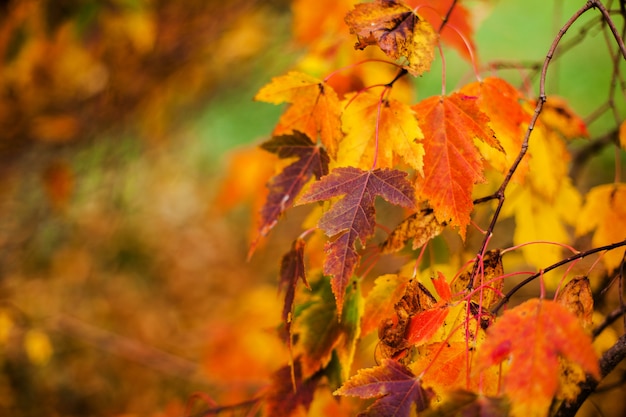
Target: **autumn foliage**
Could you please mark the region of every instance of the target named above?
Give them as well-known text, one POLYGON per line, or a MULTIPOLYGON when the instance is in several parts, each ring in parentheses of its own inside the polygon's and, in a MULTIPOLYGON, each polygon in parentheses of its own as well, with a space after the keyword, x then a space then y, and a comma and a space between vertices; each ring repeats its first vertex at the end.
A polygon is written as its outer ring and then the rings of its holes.
POLYGON ((461 1, 377 0, 370 2, 337 1, 314 6, 294 1, 294 38, 308 49, 302 65, 270 80, 254 97, 259 103, 286 104, 270 138, 259 146, 279 158, 260 157, 255 164, 275 167, 273 175, 248 180, 266 184, 267 195, 256 217, 250 256, 256 256, 276 226, 293 212, 302 220, 302 231, 280 229, 294 240, 280 261, 280 289, 284 299, 280 330, 290 355, 258 399, 267 416, 326 415, 394 416, 427 415, 494 416, 541 416, 572 413, 618 363, 607 351, 624 356, 624 339, 602 333, 623 311, 624 247, 626 243, 626 189, 619 172, 620 147, 624 139, 623 110, 611 97, 600 111, 613 114, 602 128, 611 132, 617 156, 614 182, 578 188, 569 173, 573 144, 598 141, 589 132, 595 118, 581 118, 565 99, 549 93, 545 86, 568 30, 584 16, 596 14, 592 24, 603 29, 614 67, 585 77, 608 77, 619 84, 626 52, 617 22, 626 18, 623 7, 590 0, 566 20, 538 65, 481 62, 472 24, 473 8, 461 1), (450 93, 446 85, 445 53, 450 48, 463 58, 471 75, 450 93), (442 60, 442 94, 415 98, 412 89, 437 60, 442 60), (512 67, 522 74, 521 81, 513 82, 504 69, 512 67), (617 297, 606 297, 616 280, 620 285, 617 297), (313 8, 324 8, 325 14, 313 13, 313 8))

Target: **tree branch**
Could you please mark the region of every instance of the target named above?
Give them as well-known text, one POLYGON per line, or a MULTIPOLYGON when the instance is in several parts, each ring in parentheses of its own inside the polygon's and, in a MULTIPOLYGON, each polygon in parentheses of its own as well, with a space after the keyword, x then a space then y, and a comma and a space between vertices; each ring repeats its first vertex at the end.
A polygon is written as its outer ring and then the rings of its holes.
POLYGON ((626 246, 626 240, 623 241, 591 249, 587 251, 580 252, 551 265, 537 273, 532 275, 519 283, 506 294, 504 296, 500 302, 492 309, 492 314, 497 314, 500 309, 508 302, 513 294, 533 280, 550 271, 573 261, 599 252, 611 250, 619 247, 626 246))
MULTIPOLYGON (((559 31, 552 43, 546 55, 541 71, 540 80, 539 95, 533 115, 531 119, 521 146, 521 149, 506 175, 498 190, 494 195, 497 196, 498 204, 493 215, 489 226, 487 230, 480 249, 478 255, 485 253, 505 200, 505 191, 513 176, 527 152, 530 138, 546 100, 545 84, 546 80, 548 67, 561 40, 567 31, 577 19, 596 4, 596 1, 589 0, 584 6, 574 13, 559 31)), ((468 290, 471 290, 479 269, 479 262, 475 262, 468 285, 468 290)))

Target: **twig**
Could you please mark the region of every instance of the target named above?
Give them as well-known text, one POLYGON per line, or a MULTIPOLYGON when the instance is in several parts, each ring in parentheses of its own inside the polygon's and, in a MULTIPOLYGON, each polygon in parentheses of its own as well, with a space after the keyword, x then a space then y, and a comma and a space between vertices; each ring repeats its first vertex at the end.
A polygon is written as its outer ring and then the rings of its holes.
POLYGON ((591 249, 587 251, 580 252, 558 262, 549 266, 546 268, 527 278, 518 284, 508 292, 496 306, 492 309, 492 313, 495 314, 510 300, 511 296, 521 288, 530 282, 548 272, 559 267, 575 260, 580 259, 599 252, 611 250, 619 247, 626 246, 626 240, 623 241, 591 249))
MULTIPOLYGON (((599 382, 595 380, 591 377, 587 376, 586 380, 579 384, 580 392, 576 398, 570 402, 562 402, 554 417, 574 417, 579 409, 588 397, 588 396, 594 392, 599 382)), ((626 358, 626 334, 621 336, 615 344, 608 350, 604 353, 600 361, 600 370, 602 378, 606 377, 620 362, 626 358)))
MULTIPOLYGON (((589 0, 585 5, 576 12, 570 18, 559 31, 552 43, 545 58, 541 71, 540 80, 539 95, 535 109, 522 143, 520 151, 495 195, 498 199, 498 203, 484 238, 478 254, 481 254, 485 252, 499 216, 505 200, 505 191, 510 181, 527 152, 529 144, 529 140, 546 100, 545 84, 547 75, 547 70, 557 48, 561 40, 567 31, 579 17, 595 5, 597 1, 589 0)), ((468 290, 471 290, 478 271, 478 261, 474 265, 468 285, 468 290)))

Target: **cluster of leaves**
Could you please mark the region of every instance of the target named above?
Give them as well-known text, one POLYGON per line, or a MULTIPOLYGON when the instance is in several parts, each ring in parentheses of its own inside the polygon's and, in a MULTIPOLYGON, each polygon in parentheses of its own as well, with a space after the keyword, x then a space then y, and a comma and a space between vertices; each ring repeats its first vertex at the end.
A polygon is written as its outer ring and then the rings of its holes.
MULTIPOLYGON (((586 12, 597 8, 611 45, 615 83, 623 78, 618 67, 626 55, 626 48, 604 4, 590 0, 570 18, 554 40, 541 67, 538 96, 534 97, 498 75, 484 77, 477 64, 469 8, 457 1, 377 0, 368 3, 336 2, 323 9, 327 19, 299 15, 304 2, 294 2, 296 39, 308 44, 317 66, 305 62, 318 76, 296 70, 273 79, 257 93, 255 100, 276 104, 288 103, 269 140, 260 147, 278 157, 257 163, 277 167, 258 201, 258 227, 251 254, 285 214, 297 205, 311 207, 302 232, 282 259, 279 284, 284 293, 282 333, 291 353, 290 364, 278 372, 266 398, 266 415, 290 416, 311 408, 316 394, 329 386, 336 396, 376 399, 359 416, 408 416, 415 412, 436 415, 491 415, 540 416, 578 399, 584 382, 603 378, 592 336, 593 294, 588 274, 623 280, 626 219, 626 185, 616 176, 614 183, 598 185, 582 195, 568 175, 571 140, 588 137, 587 124, 560 98, 546 95, 545 82, 549 65, 565 32, 586 12), (449 92, 410 103, 410 78, 429 70, 439 48, 452 47, 473 64, 477 80, 449 92), (543 273, 601 252, 603 265, 588 266, 584 276, 574 277, 569 268, 562 277, 546 278, 543 273), (354 375, 353 366, 364 341, 377 331, 376 366, 364 366, 354 375), (426 247, 445 238, 456 245, 443 265, 422 259, 426 247), (513 248, 487 250, 503 218, 514 218, 514 227, 497 232, 512 235, 513 248), (503 254, 521 252, 524 264, 538 267, 540 272, 504 272, 503 254), (516 291, 538 278, 542 285, 533 295, 498 315, 516 291), (380 255, 400 253, 405 266, 372 278, 370 271, 385 268, 380 255), (404 219, 393 218, 382 226, 376 196, 397 207, 404 219), (590 235, 593 248, 584 253, 569 247, 574 235, 590 235), (524 275, 529 277, 505 293, 512 278, 524 275), (347 31, 356 36, 355 52, 347 35, 347 31), (572 255, 564 260, 563 248, 570 248, 572 255), (546 298, 546 289, 556 292, 553 299, 546 298)), ((624 147, 625 127, 611 98, 605 110, 613 110, 615 135, 624 147)), ((266 178, 245 178, 259 186, 266 178)))

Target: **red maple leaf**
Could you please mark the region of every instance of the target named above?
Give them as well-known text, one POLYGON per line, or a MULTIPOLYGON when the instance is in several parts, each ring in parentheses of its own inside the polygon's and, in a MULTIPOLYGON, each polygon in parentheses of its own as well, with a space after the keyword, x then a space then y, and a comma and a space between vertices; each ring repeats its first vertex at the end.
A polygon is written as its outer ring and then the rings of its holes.
POLYGON ((324 263, 324 274, 332 276, 332 289, 336 299, 339 313, 342 309, 345 289, 357 266, 360 258, 355 246, 357 239, 363 244, 373 235, 375 228, 375 197, 380 196, 392 204, 408 208, 414 208, 414 190, 411 184, 406 178, 407 174, 399 170, 381 169, 366 171, 352 167, 342 167, 336 169, 316 183, 299 199, 298 204, 303 204, 345 196, 335 203, 330 210, 323 215, 317 226, 331 238, 326 247, 327 256, 324 263))
POLYGON ((323 148, 314 144, 305 134, 297 131, 290 135, 276 136, 261 145, 261 148, 277 155, 282 159, 291 158, 298 158, 294 162, 286 167, 269 181, 268 185, 269 193, 261 212, 261 223, 259 230, 261 235, 266 235, 276 223, 283 212, 292 206, 295 198, 313 175, 318 179, 327 174, 328 170, 329 157, 323 148))
POLYGON ((300 415, 301 409, 308 410, 313 400, 314 394, 322 375, 318 373, 308 378, 303 379, 300 361, 296 360, 293 365, 293 369, 289 366, 281 367, 272 377, 272 382, 269 388, 265 403, 265 415, 277 417, 288 417, 300 415))
POLYGON ((310 289, 306 276, 304 262, 304 255, 305 241, 298 237, 293 243, 289 252, 284 255, 281 261, 279 289, 285 292, 284 304, 282 314, 282 319, 285 324, 285 330, 287 337, 289 347, 291 347, 291 326, 293 311, 296 285, 300 279, 306 287, 310 289))
POLYGON ((414 404, 418 412, 424 410, 428 405, 433 392, 422 389, 420 380, 405 366, 391 359, 385 359, 380 366, 361 370, 334 393, 335 395, 354 396, 362 398, 369 398, 380 397, 366 410, 358 416, 387 417, 409 417, 414 404))

